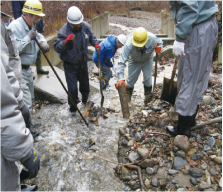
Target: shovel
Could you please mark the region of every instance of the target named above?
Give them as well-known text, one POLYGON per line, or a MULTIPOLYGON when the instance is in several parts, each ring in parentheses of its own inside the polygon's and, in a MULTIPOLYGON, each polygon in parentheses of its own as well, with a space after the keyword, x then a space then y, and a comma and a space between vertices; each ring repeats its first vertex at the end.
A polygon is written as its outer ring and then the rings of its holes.
POLYGON ((100 87, 100 92, 102 97, 101 98, 101 108, 103 108, 104 98, 102 87, 102 83, 101 72, 100 57, 99 54, 99 50, 97 47, 96 52, 97 50, 98 64, 99 73, 100 87))
MULTIPOLYGON (((155 88, 156 87, 156 83, 157 71, 157 65, 158 57, 158 53, 156 53, 156 59, 155 64, 155 68, 154 81, 153 92, 155 88)), ((157 43, 157 46, 159 46, 159 43, 157 43)))
POLYGON ((165 77, 164 77, 162 90, 161 99, 166 101, 172 104, 173 105, 174 105, 177 94, 177 83, 178 82, 174 81, 174 76, 175 78, 176 71, 178 60, 179 59, 175 58, 175 63, 173 68, 172 75, 171 79, 169 79, 165 77))

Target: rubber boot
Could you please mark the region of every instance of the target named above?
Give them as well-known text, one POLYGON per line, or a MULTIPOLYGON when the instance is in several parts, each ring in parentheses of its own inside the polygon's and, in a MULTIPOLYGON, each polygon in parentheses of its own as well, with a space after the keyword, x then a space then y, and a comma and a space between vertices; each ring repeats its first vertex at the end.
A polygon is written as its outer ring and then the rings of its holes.
POLYGON ((147 105, 148 102, 149 104, 152 100, 153 96, 151 92, 152 91, 152 87, 153 86, 149 87, 144 86, 144 94, 145 96, 144 105, 147 105))
POLYGON ((21 191, 35 191, 39 188, 38 187, 37 185, 33 185, 21 184, 21 191))
POLYGON ((71 113, 76 113, 77 110, 75 106, 71 105, 69 110, 70 110, 71 113))
POLYGON ((174 127, 174 129, 169 128, 171 127, 167 127, 167 129, 166 129, 168 133, 174 136, 179 135, 185 135, 189 138, 191 135, 191 130, 193 117, 191 116, 182 116, 179 114, 177 127, 174 127))
POLYGON ((195 113, 192 117, 192 126, 191 124, 192 127, 196 125, 196 120, 195 120, 197 113, 199 109, 199 105, 197 105, 197 108, 195 113))
POLYGON ((126 88, 126 93, 127 101, 128 103, 132 100, 131 99, 133 91, 133 88, 126 88))
POLYGON ((109 82, 109 79, 107 79, 103 77, 102 80, 102 89, 105 90, 106 90, 106 88, 109 82))
POLYGON ((31 134, 32 134, 34 141, 35 139, 35 138, 39 136, 39 133, 35 131, 34 131, 30 128, 29 129, 31 134))
POLYGON ((82 103, 86 106, 88 98, 88 94, 82 94, 82 103))
POLYGON ((49 72, 50 71, 46 71, 42 68, 41 61, 41 52, 40 50, 37 54, 36 64, 35 62, 36 66, 37 74, 48 74, 49 72))

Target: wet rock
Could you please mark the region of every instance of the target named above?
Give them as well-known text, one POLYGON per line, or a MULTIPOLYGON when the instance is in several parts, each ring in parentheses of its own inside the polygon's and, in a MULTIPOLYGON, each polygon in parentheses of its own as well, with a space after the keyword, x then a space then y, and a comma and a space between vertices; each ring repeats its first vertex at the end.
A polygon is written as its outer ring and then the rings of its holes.
POLYGON ((158 172, 159 166, 157 165, 156 164, 153 168, 154 174, 156 174, 158 172))
POLYGON ((195 161, 198 160, 202 159, 202 155, 200 154, 195 154, 191 156, 191 159, 195 161))
POLYGON ((201 177, 202 177, 203 174, 201 170, 197 168, 191 168, 189 171, 190 175, 196 178, 201 177))
POLYGON ((215 144, 215 139, 212 137, 210 137, 206 143, 206 144, 210 146, 210 148, 214 148, 213 147, 215 144))
POLYGON ((183 165, 188 165, 188 162, 183 159, 179 157, 176 157, 174 160, 173 167, 175 168, 173 169, 180 170, 183 165))
POLYGON ((204 151, 212 150, 210 149, 212 148, 208 145, 204 145, 204 151))
POLYGON ((135 141, 140 142, 143 140, 143 133, 136 132, 135 137, 135 141))
POLYGON ((210 169, 208 169, 208 171, 207 170, 205 170, 206 175, 217 176, 217 173, 216 170, 212 167, 210 169), (208 172, 208 171, 210 171, 208 172), (210 173, 209 173, 210 172, 210 173))
POLYGON ((176 170, 170 169, 169 171, 168 169, 168 174, 171 175, 173 175, 178 173, 178 170, 176 170))
POLYGON ((123 181, 129 181, 133 178, 132 177, 128 175, 124 175, 120 177, 123 181))
POLYGON ((130 147, 134 145, 133 140, 130 140, 127 145, 128 146, 130 147))
POLYGON ((125 135, 125 130, 122 128, 119 129, 119 134, 121 135, 125 135))
POLYGON ((138 148, 137 151, 142 158, 145 158, 149 153, 149 149, 145 148, 138 148))
POLYGON ((195 178, 191 177, 190 179, 190 183, 194 185, 197 185, 198 182, 197 181, 195 178))
POLYGON ((128 144, 126 140, 122 140, 121 143, 122 146, 127 146, 127 144, 128 144))
POLYGON ((181 150, 179 151, 177 151, 176 155, 179 157, 184 158, 185 156, 185 152, 181 150))
POLYGON ((173 185, 174 184, 178 184, 178 181, 176 180, 172 180, 173 185))
POLYGON ((195 148, 193 148, 188 151, 188 155, 190 155, 190 156, 195 154, 197 151, 195 148))
POLYGON ((145 181, 145 185, 148 189, 149 188, 151 187, 150 182, 151 181, 147 178, 145 181))
POLYGON ((159 164, 158 160, 155 158, 151 158, 153 159, 146 159, 142 161, 139 165, 143 168, 150 167, 154 167, 154 166, 159 164))
POLYGON ((148 167, 147 166, 146 171, 148 175, 153 175, 154 173, 154 172, 153 168, 148 167))
POLYGON ((152 186, 157 187, 158 186, 158 182, 157 178, 153 177, 152 180, 152 184, 151 182, 152 186))
POLYGON ((161 189, 165 188, 167 184, 167 180, 165 179, 159 179, 159 185, 161 189))
POLYGON ((132 137, 134 137, 136 132, 135 129, 132 129, 130 132, 130 137, 134 138, 132 137))
POLYGON ((204 171, 207 167, 207 164, 206 163, 202 163, 201 166, 201 167, 204 171))
POLYGON ((218 139, 214 140, 216 141, 215 145, 219 148, 223 147, 222 146, 222 140, 218 139))
POLYGON ((190 148, 190 143, 187 136, 183 135, 177 135, 174 139, 174 145, 186 152, 188 152, 188 151, 190 148))
POLYGON ((222 157, 215 157, 214 160, 214 162, 221 165, 222 163, 222 157))
POLYGON ((137 155, 139 154, 135 152, 131 152, 128 157, 128 159, 132 162, 133 162, 139 158, 141 156, 137 155))
POLYGON ((203 98, 202 103, 202 105, 210 105, 214 103, 215 103, 215 101, 213 97, 205 95, 203 98))
POLYGON ((124 166, 121 167, 121 172, 125 174, 128 174, 129 172, 129 170, 124 166))
POLYGON ((202 182, 198 184, 199 189, 202 190, 211 188, 211 184, 209 184, 205 182, 202 182))

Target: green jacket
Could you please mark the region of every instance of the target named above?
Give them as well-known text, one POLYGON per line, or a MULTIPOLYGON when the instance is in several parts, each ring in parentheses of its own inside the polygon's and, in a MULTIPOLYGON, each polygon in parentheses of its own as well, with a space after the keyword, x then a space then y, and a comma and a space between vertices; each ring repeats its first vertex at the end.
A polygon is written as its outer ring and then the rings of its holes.
POLYGON ((176 40, 180 42, 184 42, 190 34, 190 33, 192 29, 193 25, 198 24, 205 21, 210 18, 216 13, 220 10, 218 10, 218 4, 217 6, 216 1, 170 1, 169 3, 172 16, 175 23, 176 30, 175 34, 176 36, 176 40))

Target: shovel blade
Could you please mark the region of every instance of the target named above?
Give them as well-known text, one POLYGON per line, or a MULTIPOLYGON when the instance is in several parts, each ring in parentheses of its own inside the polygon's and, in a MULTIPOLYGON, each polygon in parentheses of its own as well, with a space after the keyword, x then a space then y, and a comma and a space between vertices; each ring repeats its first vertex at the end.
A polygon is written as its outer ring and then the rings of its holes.
POLYGON ((172 81, 169 79, 164 77, 162 90, 161 99, 166 101, 172 104, 173 105, 174 105, 177 94, 177 82, 173 81, 172 81))

